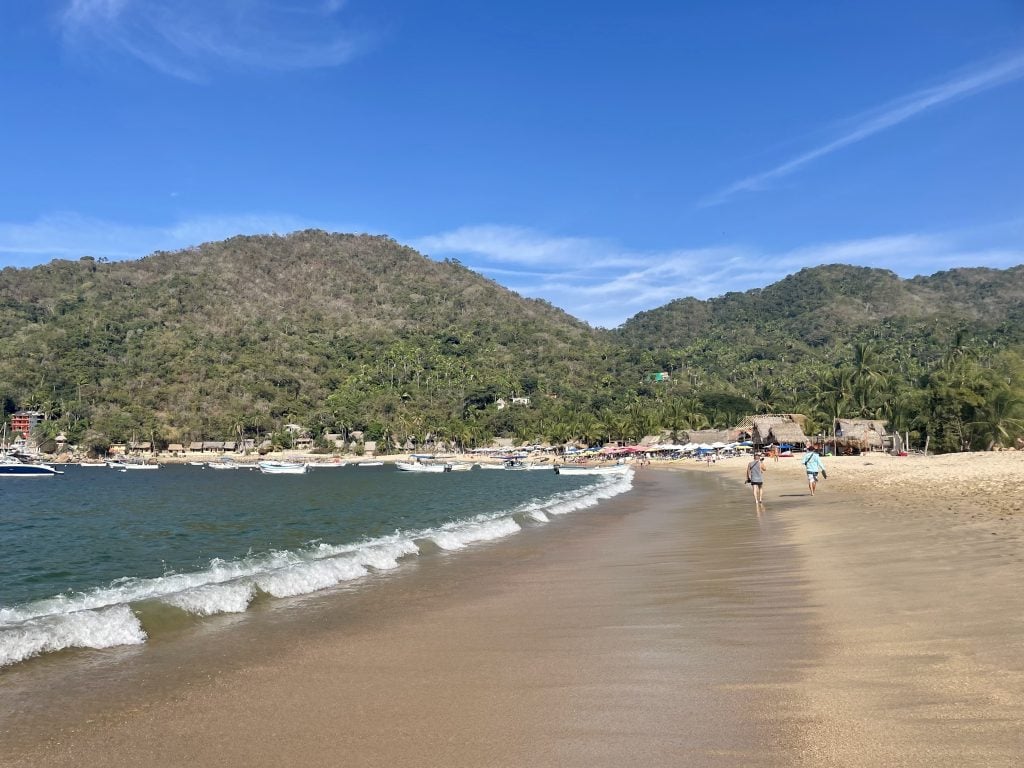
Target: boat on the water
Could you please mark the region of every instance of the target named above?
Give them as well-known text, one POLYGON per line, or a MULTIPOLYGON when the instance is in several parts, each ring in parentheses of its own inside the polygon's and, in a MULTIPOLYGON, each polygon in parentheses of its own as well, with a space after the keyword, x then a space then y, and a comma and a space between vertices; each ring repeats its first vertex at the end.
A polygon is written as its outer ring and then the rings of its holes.
POLYGON ((382 466, 384 462, 380 461, 365 461, 361 462, 358 462, 356 466, 361 467, 369 467, 382 466))
POLYGON ((554 473, 561 475, 615 475, 624 474, 629 471, 630 467, 624 464, 606 465, 601 466, 589 465, 581 465, 563 464, 554 466, 554 473))
POLYGON ((0 477, 47 477, 64 473, 45 463, 32 463, 24 461, 11 453, 0 457, 0 477))
POLYGON ((305 474, 309 465, 305 463, 268 460, 258 462, 258 466, 261 473, 268 474, 305 474))
POLYGON ((431 463, 418 461, 412 462, 408 462, 396 461, 395 464, 398 469, 402 471, 440 473, 452 471, 451 465, 444 463, 431 463))
POLYGON ((212 469, 223 470, 230 470, 239 469, 243 466, 240 463, 229 457, 223 457, 218 460, 213 462, 209 462, 207 466, 212 469))
POLYGON ((110 467, 120 471, 135 470, 155 470, 160 468, 159 464, 155 462, 150 462, 141 458, 128 458, 126 459, 119 459, 109 460, 106 464, 110 467))

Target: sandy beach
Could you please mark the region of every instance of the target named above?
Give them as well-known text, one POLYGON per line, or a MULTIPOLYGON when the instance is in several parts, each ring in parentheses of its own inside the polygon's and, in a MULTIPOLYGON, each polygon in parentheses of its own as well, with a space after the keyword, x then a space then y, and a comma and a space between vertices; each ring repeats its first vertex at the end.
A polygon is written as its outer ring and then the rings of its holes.
POLYGON ((899 458, 878 455, 824 460, 830 477, 811 498, 796 458, 768 464, 764 512, 758 516, 743 478, 744 459, 640 469, 632 492, 587 511, 454 556, 421 558, 368 588, 354 587, 233 618, 208 621, 170 642, 45 661, 0 673, 0 766, 623 766, 1020 766, 1024 747, 1024 560, 1022 507, 1016 488, 1024 453, 899 458))

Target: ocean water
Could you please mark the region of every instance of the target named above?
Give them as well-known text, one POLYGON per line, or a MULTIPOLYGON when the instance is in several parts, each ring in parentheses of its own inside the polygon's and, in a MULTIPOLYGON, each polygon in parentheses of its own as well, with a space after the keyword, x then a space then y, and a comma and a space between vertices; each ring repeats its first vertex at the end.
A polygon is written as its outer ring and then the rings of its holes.
POLYGON ((176 621, 246 611, 256 599, 286 599, 362 580, 371 583, 375 574, 401 567, 403 561, 433 550, 455 551, 517 533, 525 525, 544 525, 554 516, 586 510, 632 488, 632 472, 616 477, 568 477, 549 472, 481 470, 435 474, 406 473, 389 466, 316 468, 303 475, 266 475, 247 469, 220 471, 188 466, 167 466, 155 471, 129 471, 71 466, 58 478, 0 478, 0 668, 68 648, 100 648, 140 644, 176 621))

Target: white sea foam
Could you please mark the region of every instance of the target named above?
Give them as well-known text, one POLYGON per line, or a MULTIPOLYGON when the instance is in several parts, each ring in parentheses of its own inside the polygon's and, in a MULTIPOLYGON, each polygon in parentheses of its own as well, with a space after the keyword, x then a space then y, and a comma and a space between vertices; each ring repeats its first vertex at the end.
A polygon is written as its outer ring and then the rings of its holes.
POLYGON ((342 582, 359 578, 367 574, 367 568, 352 557, 333 558, 296 563, 288 567, 277 569, 260 575, 255 578, 256 585, 263 591, 275 597, 286 597, 305 594, 334 586, 342 582))
POLYGON ((473 543, 493 540, 517 533, 521 528, 509 515, 503 517, 453 524, 425 534, 424 538, 430 539, 440 548, 446 550, 456 550, 461 549, 473 543))
POLYGON ((122 605, 98 611, 81 611, 34 618, 9 626, 0 626, 0 667, 15 663, 41 654, 75 647, 96 649, 144 643, 146 636, 138 619, 128 606, 122 605))
POLYGON ((208 616, 225 613, 240 613, 246 610, 255 595, 255 586, 250 583, 230 583, 226 584, 211 584, 187 590, 165 597, 161 601, 187 612, 200 616, 208 616))
POLYGON ((598 482, 521 504, 513 509, 456 521, 432 529, 401 531, 374 539, 338 545, 317 543, 296 551, 270 551, 230 561, 214 558, 205 570, 187 573, 170 573, 150 579, 127 577, 86 592, 58 596, 14 607, 0 607, 0 668, 40 654, 75 647, 100 648, 145 642, 146 634, 130 605, 154 599, 198 616, 246 611, 258 590, 277 598, 311 593, 366 576, 372 571, 396 569, 401 558, 420 553, 415 540, 429 540, 445 551, 455 551, 480 542, 496 540, 521 531, 516 516, 540 523, 548 523, 552 515, 562 515, 592 507, 601 501, 628 491, 632 486, 632 471, 621 475, 602 478, 598 482))

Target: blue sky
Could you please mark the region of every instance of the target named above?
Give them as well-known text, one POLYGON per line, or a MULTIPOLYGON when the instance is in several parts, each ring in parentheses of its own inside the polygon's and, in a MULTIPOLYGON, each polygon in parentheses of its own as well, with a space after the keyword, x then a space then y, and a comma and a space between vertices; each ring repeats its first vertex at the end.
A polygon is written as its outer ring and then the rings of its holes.
POLYGON ((709 297, 766 285, 806 266, 837 262, 889 268, 906 277, 959 266, 1007 267, 1024 262, 1024 8, 1019 0, 864 2, 544 2, 490 3, 467 0, 37 0, 6 4, 0 15, 3 116, 0 122, 0 266, 26 266, 85 255, 130 258, 237 235, 307 228, 387 234, 435 258, 454 258, 525 296, 542 298, 595 325, 613 327, 636 313, 684 296, 709 297))

